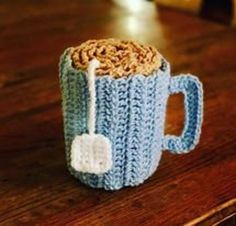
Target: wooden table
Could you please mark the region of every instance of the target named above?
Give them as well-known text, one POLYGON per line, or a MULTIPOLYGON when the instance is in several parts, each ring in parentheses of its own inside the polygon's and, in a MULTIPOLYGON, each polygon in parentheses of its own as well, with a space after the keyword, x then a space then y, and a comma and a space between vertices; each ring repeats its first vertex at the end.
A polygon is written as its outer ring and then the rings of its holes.
MULTIPOLYGON (((17 1, 10 0, 1 2, 0 9, 0 192, 0 225, 107 225, 111 226, 134 225, 210 225, 235 214, 236 179, 236 31, 226 26, 206 21, 190 15, 166 9, 157 9, 153 3, 140 1, 134 2, 123 0, 109 1, 105 0, 79 1, 54 0, 50 1, 17 1), (165 152, 156 173, 141 186, 110 192, 88 188, 70 176, 66 168, 64 148, 61 102, 58 77, 58 58, 65 48, 76 45, 90 38, 103 38, 106 37, 116 37, 126 39, 133 39, 155 45, 172 64, 173 74, 192 72, 200 77, 204 85, 205 95, 204 121, 200 143, 193 152, 183 155, 175 155, 165 152)), ((180 134, 183 124, 183 99, 181 95, 170 97, 167 114, 166 133, 180 134)))

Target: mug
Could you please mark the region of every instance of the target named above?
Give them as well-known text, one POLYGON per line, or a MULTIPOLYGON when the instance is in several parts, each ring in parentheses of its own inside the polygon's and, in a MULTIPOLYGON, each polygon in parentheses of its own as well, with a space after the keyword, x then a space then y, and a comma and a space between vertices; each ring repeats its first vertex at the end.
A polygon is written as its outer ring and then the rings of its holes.
POLYGON ((135 186, 141 184, 154 173, 158 165, 163 150, 168 150, 173 153, 186 153, 194 149, 199 140, 203 114, 203 92, 202 85, 198 78, 189 74, 185 75, 171 76, 169 63, 163 58, 162 67, 147 76, 140 74, 118 78, 114 78, 110 75, 98 76, 95 78, 96 100, 96 132, 105 136, 111 141, 112 149, 112 168, 106 172, 101 174, 96 174, 76 171, 71 165, 71 147, 74 137, 88 132, 87 125, 87 108, 89 97, 87 80, 85 71, 74 69, 68 48, 61 57, 60 62, 60 84, 62 96, 62 104, 64 123, 64 131, 67 162, 70 173, 80 180, 81 182, 94 188, 103 188, 107 190, 116 190, 128 186, 135 186), (185 122, 183 131, 180 136, 168 135, 164 135, 164 129, 167 101, 169 96, 175 93, 183 93, 184 97, 185 115, 185 122))

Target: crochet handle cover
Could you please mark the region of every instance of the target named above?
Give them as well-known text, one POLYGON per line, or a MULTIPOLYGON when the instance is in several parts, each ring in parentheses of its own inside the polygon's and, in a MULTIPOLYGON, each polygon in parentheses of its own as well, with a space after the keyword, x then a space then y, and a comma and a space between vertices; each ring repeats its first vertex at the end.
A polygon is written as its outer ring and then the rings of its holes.
POLYGON ((181 75, 172 77, 170 82, 169 91, 170 94, 179 93, 183 93, 184 97, 185 113, 185 123, 183 131, 181 136, 168 135, 164 136, 163 143, 162 145, 164 150, 166 149, 174 153, 186 153, 194 149, 199 140, 203 115, 203 92, 202 85, 198 78, 192 75, 188 74, 189 75, 181 75))

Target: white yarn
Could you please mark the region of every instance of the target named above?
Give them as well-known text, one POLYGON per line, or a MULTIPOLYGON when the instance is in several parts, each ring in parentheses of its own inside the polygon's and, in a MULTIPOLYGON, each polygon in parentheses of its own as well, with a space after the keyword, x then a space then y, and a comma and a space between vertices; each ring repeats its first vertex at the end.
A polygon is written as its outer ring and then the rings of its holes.
POLYGON ((88 82, 89 96, 90 96, 88 106, 88 126, 87 124, 89 134, 83 134, 75 137, 72 143, 71 150, 71 165, 75 170, 88 173, 101 174, 107 172, 112 166, 112 149, 110 140, 101 134, 95 134, 96 116, 96 99, 95 76, 95 71, 98 66, 99 68, 99 62, 96 58, 89 62, 87 78, 88 82))
POLYGON ((107 172, 112 166, 111 144, 108 138, 100 134, 96 134, 92 135, 88 134, 83 134, 79 136, 76 136, 72 143, 71 156, 71 166, 76 170, 82 172, 88 173, 101 174, 107 172))
POLYGON ((96 115, 96 109, 95 104, 96 98, 95 79, 95 69, 99 67, 100 63, 95 57, 94 59, 89 62, 88 70, 88 74, 87 78, 88 82, 88 86, 90 97, 88 107, 88 130, 89 134, 93 135, 95 131, 96 115))

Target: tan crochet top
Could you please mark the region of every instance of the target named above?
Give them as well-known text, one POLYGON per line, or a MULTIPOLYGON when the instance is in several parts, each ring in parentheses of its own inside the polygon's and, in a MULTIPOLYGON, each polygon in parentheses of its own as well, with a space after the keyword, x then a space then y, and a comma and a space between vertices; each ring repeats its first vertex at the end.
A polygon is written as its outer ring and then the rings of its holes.
POLYGON ((100 61, 100 67, 96 69, 96 73, 98 76, 107 75, 111 75, 117 78, 134 74, 150 75, 153 71, 161 66, 162 58, 158 51, 153 46, 140 44, 134 41, 128 41, 116 39, 103 39, 99 40, 89 40, 76 47, 72 48, 70 52, 73 65, 77 69, 87 70, 88 65, 89 61, 94 58, 100 61))

